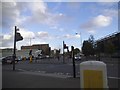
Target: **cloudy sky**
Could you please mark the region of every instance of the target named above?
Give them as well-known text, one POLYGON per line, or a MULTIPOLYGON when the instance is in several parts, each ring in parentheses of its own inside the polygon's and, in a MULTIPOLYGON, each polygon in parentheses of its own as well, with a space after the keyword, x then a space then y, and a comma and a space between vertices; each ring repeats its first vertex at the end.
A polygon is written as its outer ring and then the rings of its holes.
MULTIPOLYGON (((20 32, 24 39, 21 41, 17 42, 17 48, 18 50, 22 46, 33 44, 49 44, 52 49, 56 48, 58 49, 62 49, 62 45, 63 39, 67 45, 70 46, 74 46, 80 48, 81 42, 88 39, 90 35, 93 35, 95 39, 96 40, 110 34, 118 31, 118 3, 116 2, 63 2, 60 0, 55 0, 60 2, 45 2, 42 0, 36 0, 33 2, 16 2, 16 0, 11 0, 11 2, 0 2, 0 12, 3 12, 0 15, 2 23, 1 21, 0 27, 2 27, 2 29, 0 33, 0 44, 2 44, 1 48, 12 47, 13 47, 13 43, 14 29, 16 25, 19 29, 19 33, 20 32)), ((103 0, 98 0, 101 1, 103 0)))

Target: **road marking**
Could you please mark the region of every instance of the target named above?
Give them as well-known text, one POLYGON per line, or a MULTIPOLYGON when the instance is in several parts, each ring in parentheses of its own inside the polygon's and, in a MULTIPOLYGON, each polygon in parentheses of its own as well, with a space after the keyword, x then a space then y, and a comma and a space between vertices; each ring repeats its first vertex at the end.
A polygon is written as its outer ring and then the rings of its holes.
MULTIPOLYGON (((57 72, 53 73, 48 73, 45 71, 35 71, 29 70, 32 72, 37 72, 42 74, 46 74, 47 76, 47 73, 49 77, 49 75, 52 76, 53 75, 54 76, 58 75, 58 77, 60 77, 63 76, 61 77, 65 76, 65 78, 69 77, 72 75, 69 73, 61 73, 57 72), (67 77, 66 76, 67 74, 67 77)), ((120 78, 118 77, 107 77, 111 79, 116 79, 120 80, 120 78)), ((22 69, 16 69, 21 71, 25 71, 29 72, 29 71, 22 69)), ((79 74, 80 72, 77 73, 79 74)), ((79 76, 79 75, 78 75, 78 76, 79 76)))
POLYGON ((120 79, 119 77, 109 77, 107 78, 116 79, 120 79))

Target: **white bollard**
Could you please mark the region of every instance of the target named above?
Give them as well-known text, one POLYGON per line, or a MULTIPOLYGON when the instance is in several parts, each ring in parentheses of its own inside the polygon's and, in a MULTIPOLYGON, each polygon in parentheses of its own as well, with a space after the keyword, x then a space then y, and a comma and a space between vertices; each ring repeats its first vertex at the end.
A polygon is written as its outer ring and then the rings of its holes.
POLYGON ((108 88, 107 79, 107 73, 106 64, 100 61, 87 61, 80 63, 80 88, 108 88))

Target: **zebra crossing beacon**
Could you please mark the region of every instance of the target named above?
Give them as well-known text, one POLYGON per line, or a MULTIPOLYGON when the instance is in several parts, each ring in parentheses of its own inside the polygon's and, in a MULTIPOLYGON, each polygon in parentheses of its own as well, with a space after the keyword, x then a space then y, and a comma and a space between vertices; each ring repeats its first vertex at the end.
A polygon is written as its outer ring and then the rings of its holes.
POLYGON ((86 61, 81 63, 80 64, 80 88, 108 88, 107 76, 107 72, 106 65, 104 62, 98 61, 86 61))

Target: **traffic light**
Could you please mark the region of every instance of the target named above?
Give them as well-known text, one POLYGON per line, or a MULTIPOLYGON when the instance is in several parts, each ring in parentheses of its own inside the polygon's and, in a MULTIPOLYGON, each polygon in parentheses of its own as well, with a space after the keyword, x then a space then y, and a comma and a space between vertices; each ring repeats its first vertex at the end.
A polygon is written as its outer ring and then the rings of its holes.
POLYGON ((64 44, 64 50, 66 48, 66 44, 64 44))
POLYGON ((24 39, 23 38, 19 32, 16 32, 16 41, 20 41, 24 39))
POLYGON ((68 49, 68 47, 65 43, 64 45, 64 49, 68 49))

